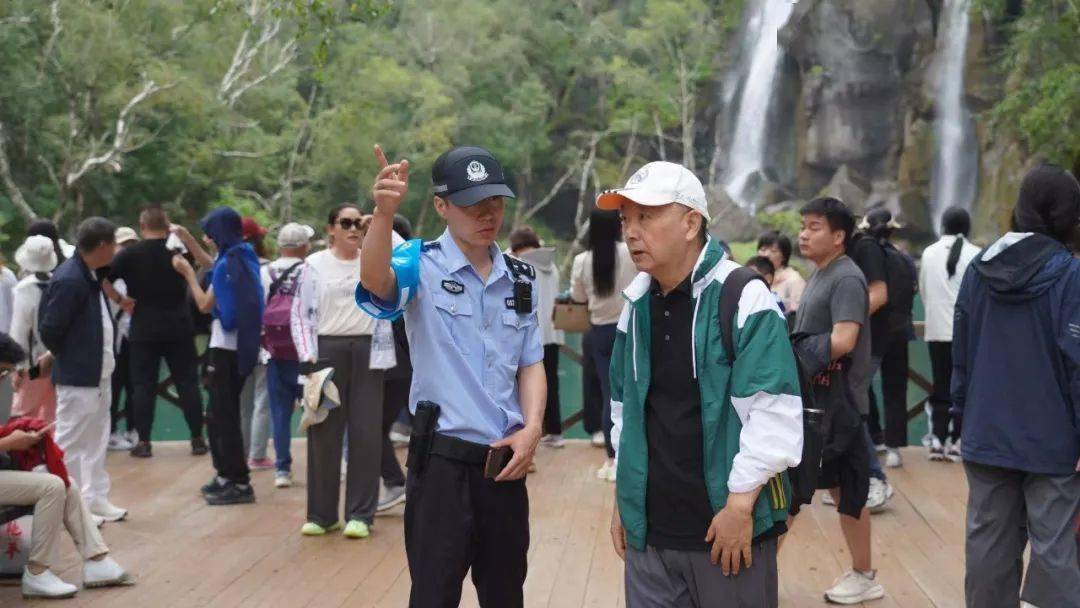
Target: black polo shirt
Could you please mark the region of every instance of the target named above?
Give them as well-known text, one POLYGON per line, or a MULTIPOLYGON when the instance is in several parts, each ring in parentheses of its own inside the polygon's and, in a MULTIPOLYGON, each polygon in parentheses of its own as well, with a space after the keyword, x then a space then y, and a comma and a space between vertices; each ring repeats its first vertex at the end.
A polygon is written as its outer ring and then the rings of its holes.
MULTIPOLYGON (((650 387, 645 403, 645 424, 648 453, 648 474, 646 494, 647 544, 657 548, 684 550, 707 550, 711 548, 704 540, 714 515, 704 477, 704 435, 699 384, 693 372, 692 326, 694 314, 692 288, 689 276, 665 297, 655 279, 650 289, 651 337, 650 353, 651 367, 650 387)), ((784 522, 780 522, 755 537, 755 543, 777 537, 787 531, 784 522)))
POLYGON ((686 550, 704 550, 708 548, 704 539, 713 516, 704 477, 703 435, 700 389, 694 376, 691 343, 694 306, 689 276, 665 297, 655 279, 651 288, 651 370, 650 387, 645 403, 645 419, 648 453, 648 475, 646 497, 647 543, 658 548, 686 550))

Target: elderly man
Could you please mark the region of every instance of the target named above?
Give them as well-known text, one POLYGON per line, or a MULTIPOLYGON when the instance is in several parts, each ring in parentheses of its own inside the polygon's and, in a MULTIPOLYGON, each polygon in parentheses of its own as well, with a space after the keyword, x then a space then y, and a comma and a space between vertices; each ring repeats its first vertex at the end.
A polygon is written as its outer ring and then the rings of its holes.
POLYGON ((717 242, 707 236, 708 208, 701 182, 687 168, 663 161, 643 166, 622 189, 601 194, 596 204, 603 209, 619 209, 625 240, 640 274, 624 292, 627 302, 619 321, 611 368, 612 444, 617 448, 616 503, 610 528, 617 553, 625 558, 627 607, 777 606, 776 540, 785 531, 791 490, 785 471, 800 461, 802 442, 802 409, 797 372, 783 316, 767 287, 759 280, 744 282, 731 325, 731 353, 724 346, 721 293, 740 266, 727 259, 717 242))
POLYGON ((78 483, 92 513, 109 521, 120 521, 128 512, 108 502, 110 480, 104 466, 110 430, 111 375, 115 365, 114 344, 115 328, 101 285, 105 270, 114 258, 116 226, 102 217, 89 217, 77 228, 77 252, 56 269, 43 295, 39 311, 39 332, 43 343, 55 357, 51 375, 57 391, 57 416, 56 441, 65 454, 65 463, 73 480, 78 483))

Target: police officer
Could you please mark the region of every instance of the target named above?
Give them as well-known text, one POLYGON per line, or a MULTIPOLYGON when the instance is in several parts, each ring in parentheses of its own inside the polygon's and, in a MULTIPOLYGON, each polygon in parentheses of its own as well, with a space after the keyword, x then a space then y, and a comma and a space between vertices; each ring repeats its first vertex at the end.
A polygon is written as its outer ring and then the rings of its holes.
POLYGON ((528 264, 502 254, 495 243, 504 215, 504 198, 515 196, 506 184, 501 166, 489 151, 475 147, 456 147, 438 158, 432 168, 435 209, 448 225, 441 238, 427 244, 414 240, 391 250, 392 220, 408 191, 408 160, 389 165, 378 146, 375 152, 381 167, 372 191, 376 209, 361 252, 361 283, 356 292, 359 307, 383 319, 404 313, 414 373, 409 400, 414 419, 410 448, 405 519, 406 550, 412 582, 410 607, 454 607, 459 604, 462 580, 471 567, 481 607, 522 607, 529 533, 526 476, 540 438, 547 390, 533 288, 534 271, 528 264))

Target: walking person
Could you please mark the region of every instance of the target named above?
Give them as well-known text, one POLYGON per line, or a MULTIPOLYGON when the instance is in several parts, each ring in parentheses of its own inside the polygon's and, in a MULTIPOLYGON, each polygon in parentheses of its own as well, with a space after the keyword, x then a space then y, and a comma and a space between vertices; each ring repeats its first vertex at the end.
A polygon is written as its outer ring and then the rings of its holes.
MULTIPOLYGON (((267 448, 271 435, 271 414, 268 392, 267 367, 269 356, 265 350, 261 350, 257 364, 245 382, 241 397, 241 419, 244 441, 244 448, 248 458, 248 467, 252 470, 267 470, 275 468, 275 462, 267 457, 267 448)), ((258 259, 260 270, 260 276, 265 276, 265 270, 270 263, 269 254, 265 241, 268 230, 260 225, 255 218, 246 216, 241 221, 243 240, 253 248, 258 259)), ((264 293, 268 284, 263 281, 264 293)))
MULTIPOLYGON (((882 403, 884 413, 885 467, 895 468, 903 465, 899 449, 908 445, 907 421, 908 343, 914 338, 913 321, 913 302, 919 283, 914 261, 891 242, 893 231, 901 227, 886 208, 870 210, 859 227, 864 233, 863 242, 867 248, 873 247, 867 240, 872 239, 883 252, 886 271, 887 305, 882 312, 887 320, 881 326, 885 333, 880 362, 882 403)), ((870 426, 872 431, 879 428, 876 403, 871 395, 870 426)))
POLYGON ((25 355, 25 359, 17 363, 12 383, 15 392, 10 415, 41 419, 49 424, 56 419, 56 393, 51 374, 54 358, 43 342, 38 327, 41 300, 57 264, 56 249, 52 240, 43 235, 32 235, 16 250, 15 259, 23 274, 13 291, 13 315, 10 334, 25 355))
MULTIPOLYGON (((882 363, 889 346, 889 311, 888 267, 885 252, 877 240, 863 232, 856 232, 848 241, 846 253, 863 274, 867 285, 870 318, 869 325, 871 344, 870 371, 862 380, 865 385, 859 389, 867 393, 868 405, 863 414, 866 418, 866 442, 869 452, 870 482, 867 506, 871 512, 877 512, 886 508, 894 492, 876 453, 888 451, 879 422, 876 401, 872 389, 872 380, 881 368, 882 363)), ((889 464, 899 464, 899 452, 894 455, 895 460, 889 464)), ((826 505, 832 496, 826 495, 826 505)), ((892 459, 887 453, 887 461, 892 459)))
MULTIPOLYGON (((135 435, 133 399, 134 388, 130 373, 130 337, 131 315, 117 303, 110 301, 110 313, 114 318, 117 332, 116 365, 112 375, 112 398, 110 410, 110 437, 108 447, 108 451, 130 451, 137 444, 129 438, 135 435), (125 424, 125 431, 121 432, 118 427, 122 417, 125 424)), ((116 229, 116 241, 118 252, 139 241, 138 237, 134 230, 127 226, 116 229)), ((112 286, 119 296, 127 296, 126 282, 119 280, 112 286)))
POLYGON ((820 198, 809 201, 800 211, 803 227, 799 235, 800 253, 817 267, 803 293, 795 324, 795 334, 823 338, 825 370, 814 377, 815 400, 823 403, 830 418, 817 488, 827 490, 837 508, 841 528, 853 566, 824 593, 828 601, 841 604, 855 604, 884 597, 884 589, 876 580, 871 551, 871 524, 868 492, 872 478, 870 460, 877 461, 869 442, 864 420, 869 408, 867 378, 871 373, 870 296, 865 277, 853 260, 846 255, 855 226, 854 216, 842 202, 834 198, 820 198))
MULTIPOLYGON (((396 365, 385 373, 384 384, 382 430, 383 434, 382 440, 381 475, 384 488, 377 506, 377 512, 384 512, 406 501, 406 476, 397 458, 393 443, 390 437, 391 427, 403 412, 407 414, 413 373, 404 318, 393 320, 392 327, 395 351, 396 365)), ((394 214, 393 233, 404 242, 412 239, 412 227, 407 218, 400 214, 394 214)))
POLYGON ((544 434, 540 442, 541 447, 562 448, 565 444, 562 435, 562 423, 558 372, 561 347, 565 344, 565 333, 554 328, 554 309, 561 283, 561 276, 555 261, 556 248, 542 246, 540 239, 531 228, 523 227, 515 230, 509 235, 511 254, 532 265, 537 273, 536 285, 538 293, 537 314, 541 329, 541 339, 544 350, 544 365, 548 388, 543 427, 544 434))
POLYGON ((193 338, 194 327, 184 279, 173 271, 172 259, 176 253, 169 246, 170 224, 168 216, 161 206, 148 206, 140 211, 139 228, 143 239, 126 247, 118 253, 111 267, 109 276, 112 283, 123 281, 126 287, 126 294, 112 293, 116 303, 131 316, 129 338, 131 383, 133 387, 133 407, 129 417, 138 433, 138 441, 131 451, 132 457, 147 458, 152 456, 152 433, 157 401, 157 389, 161 376, 161 364, 164 360, 177 393, 179 403, 188 429, 192 455, 202 455, 208 451, 203 435, 203 404, 198 385, 198 359, 193 338))
POLYGON ((506 197, 513 197, 497 158, 481 147, 457 147, 438 157, 432 168, 435 210, 448 224, 441 238, 423 245, 416 239, 398 247, 392 257, 392 219, 408 191, 408 161, 388 165, 380 149, 375 148, 381 168, 372 190, 376 208, 363 250, 362 289, 357 290, 357 304, 370 313, 390 319, 404 312, 414 368, 425 373, 415 374, 409 403, 414 416, 410 445, 405 522, 405 542, 411 580, 410 608, 458 606, 463 578, 470 570, 482 608, 519 608, 524 605, 523 591, 529 542, 529 502, 524 480, 541 436, 546 383, 536 307, 535 270, 526 263, 501 253, 494 241, 502 225, 506 197))
MULTIPOLYGON (((78 588, 61 580, 49 568, 57 562, 61 528, 67 529, 83 559, 83 587, 88 588, 133 584, 134 580, 109 554, 109 550, 102 539, 93 516, 85 506, 78 485, 49 472, 26 471, 17 469, 13 456, 28 450, 37 449, 51 442, 47 432, 11 429, 9 433, 0 428, 0 505, 34 506, 33 529, 29 559, 22 575, 21 585, 23 598, 43 598, 56 599, 74 596, 78 588)), ((6 334, 0 333, 0 379, 26 357, 25 351, 6 334)))
POLYGON ((262 345, 269 358, 266 367, 266 381, 275 454, 275 488, 291 487, 293 483, 291 447, 292 429, 292 415, 301 390, 298 381, 301 363, 313 364, 318 360, 317 329, 319 317, 318 285, 315 271, 304 262, 310 250, 310 240, 314 235, 314 230, 308 226, 293 222, 283 225, 278 234, 279 258, 261 268, 262 287, 267 300, 263 318, 263 332, 262 345))
POLYGON ((590 316, 590 328, 582 340, 585 347, 583 366, 595 369, 599 384, 601 401, 603 406, 602 427, 607 458, 596 474, 599 479, 614 482, 616 474, 615 461, 615 450, 611 437, 612 416, 610 410, 610 363, 616 335, 616 327, 624 302, 622 291, 630 284, 636 273, 628 248, 623 240, 618 215, 614 212, 595 208, 590 216, 587 250, 574 257, 571 274, 571 298, 577 302, 587 302, 590 316))
POLYGON ((319 302, 318 355, 334 367, 333 381, 340 393, 342 405, 331 410, 325 420, 308 428, 307 495, 307 519, 301 530, 304 535, 318 536, 341 528, 339 501, 343 450, 346 432, 348 436, 347 464, 345 473, 344 536, 359 539, 369 537, 378 503, 383 449, 382 431, 384 370, 372 369, 373 335, 376 328, 375 319, 358 309, 354 301, 354 292, 361 277, 361 246, 365 221, 359 206, 347 202, 330 210, 326 229, 330 239, 330 248, 309 255, 306 262, 318 275, 319 302))
POLYGON ((965 237, 970 233, 970 217, 967 211, 959 207, 951 207, 943 212, 941 229, 942 237, 923 251, 919 273, 920 290, 925 312, 925 326, 924 339, 927 344, 931 364, 933 389, 929 397, 931 431, 928 454, 929 460, 959 462, 961 458, 961 438, 962 419, 951 411, 952 346, 955 305, 962 279, 968 267, 980 250, 965 237))
POLYGON ((89 217, 77 227, 77 252, 57 267, 41 299, 38 326, 42 342, 54 356, 51 373, 57 392, 57 422, 55 438, 64 455, 64 461, 73 481, 77 483, 92 513, 108 521, 119 521, 126 517, 128 511, 109 503, 110 479, 105 467, 111 403, 111 374, 115 366, 114 346, 115 328, 101 285, 106 267, 112 262, 115 248, 115 226, 103 217, 89 217))
MULTIPOLYGON (((255 502, 255 496, 243 448, 240 395, 244 382, 255 366, 259 355, 264 303, 257 256, 250 245, 242 241, 240 216, 231 208, 221 207, 211 212, 200 221, 203 230, 215 244, 218 253, 213 262, 209 290, 204 290, 197 281, 194 269, 182 255, 172 257, 173 268, 184 278, 201 312, 214 312, 208 354, 207 378, 210 402, 207 417, 211 454, 216 475, 200 489, 208 505, 229 505, 255 502)), ((208 257, 187 231, 174 231, 187 247, 204 265, 208 257)))
POLYGON ((639 169, 623 188, 599 195, 599 208, 619 211, 625 242, 639 273, 623 293, 626 304, 620 316, 611 367, 612 442, 617 448, 616 502, 610 529, 616 552, 624 559, 627 608, 778 606, 777 539, 785 531, 790 497, 787 469, 798 464, 802 451, 802 409, 797 372, 784 317, 764 282, 751 280, 743 287, 731 322, 732 335, 722 337, 721 296, 729 278, 743 272, 707 233, 709 213, 704 189, 695 175, 683 166, 667 162, 652 162, 639 169))
POLYGON ((965 554, 965 594, 968 608, 1016 607, 1021 601, 1038 607, 1080 608, 1080 561, 1076 528, 1080 517, 1080 291, 1080 262, 1068 249, 1080 235, 1080 185, 1072 174, 1054 165, 1039 165, 1029 171, 1022 182, 1012 219, 1013 229, 975 257, 965 274, 956 303, 953 339, 953 408, 963 419, 961 451, 969 489, 965 554), (1030 546, 1030 561, 1024 569, 1025 546, 1030 546))

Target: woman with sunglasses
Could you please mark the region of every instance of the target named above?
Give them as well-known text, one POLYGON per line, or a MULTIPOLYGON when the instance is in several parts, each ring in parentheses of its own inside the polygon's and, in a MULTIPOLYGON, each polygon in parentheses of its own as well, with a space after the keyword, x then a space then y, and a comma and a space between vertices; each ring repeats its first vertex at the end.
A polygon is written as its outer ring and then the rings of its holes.
POLYGON ((307 521, 300 532, 305 535, 318 536, 341 528, 338 510, 344 435, 347 431, 349 443, 345 490, 345 537, 364 538, 370 534, 378 501, 382 451, 381 430, 384 371, 371 369, 371 349, 375 320, 361 311, 355 304, 354 293, 360 278, 360 248, 368 220, 357 205, 346 203, 336 207, 329 213, 327 229, 329 247, 308 257, 307 262, 318 278, 319 291, 318 358, 331 364, 334 369, 333 381, 341 394, 341 406, 333 409, 324 421, 308 428, 307 461, 307 521))

